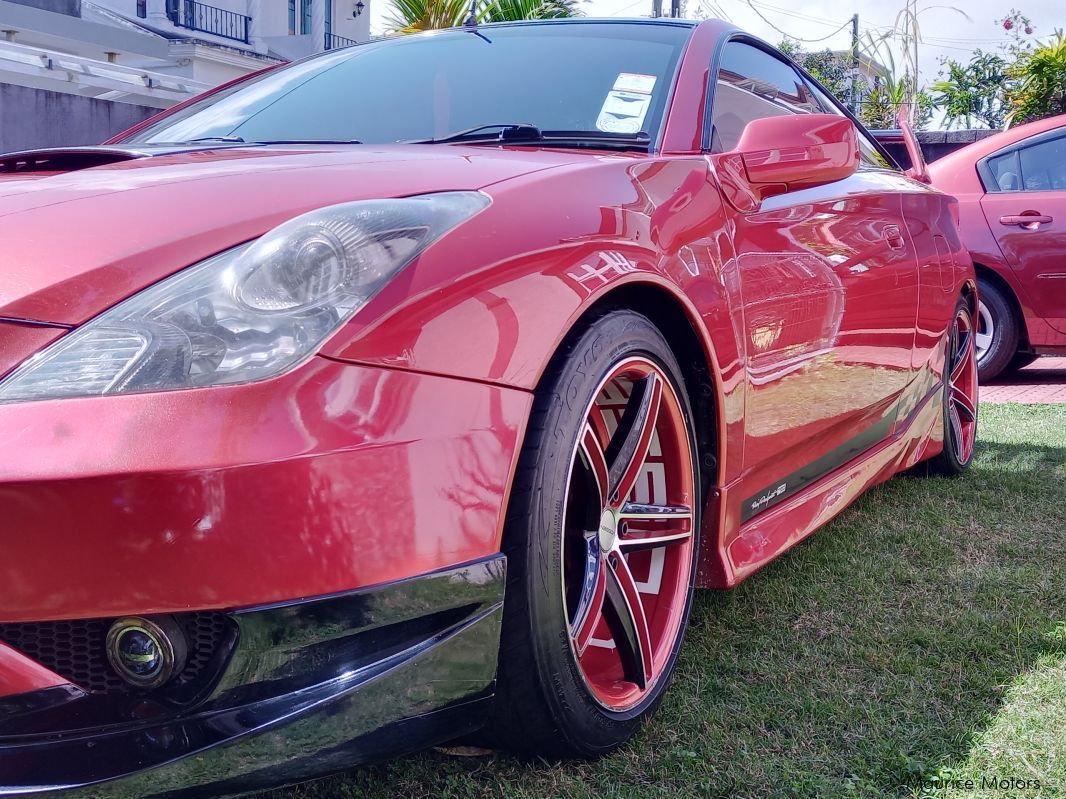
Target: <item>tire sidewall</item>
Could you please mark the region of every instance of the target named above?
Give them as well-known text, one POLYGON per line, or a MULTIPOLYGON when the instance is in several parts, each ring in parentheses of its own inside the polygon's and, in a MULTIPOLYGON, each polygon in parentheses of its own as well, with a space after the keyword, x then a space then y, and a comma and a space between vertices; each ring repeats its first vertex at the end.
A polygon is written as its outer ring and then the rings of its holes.
POLYGON ((638 704, 623 711, 607 710, 592 697, 571 649, 562 581, 562 556, 565 504, 576 443, 597 388, 619 362, 638 355, 655 363, 667 376, 683 407, 696 492, 700 483, 692 413, 678 365, 665 340, 650 321, 633 311, 615 311, 600 318, 578 339, 556 383, 546 393, 552 406, 548 411, 545 432, 552 440, 536 473, 535 495, 529 518, 526 585, 535 659, 542 687, 549 687, 544 696, 556 719, 567 719, 560 727, 572 747, 592 757, 617 747, 634 733, 642 718, 655 710, 670 682, 691 611, 698 555, 699 499, 694 498, 693 551, 689 588, 678 637, 657 684, 638 704))
MULTIPOLYGON (((978 284, 978 293, 979 299, 991 316, 994 326, 992 341, 983 359, 978 362, 979 380, 986 381, 993 379, 1006 369, 1017 353, 1019 342, 1019 330, 1014 311, 1008 299, 999 287, 979 277, 978 284)), ((974 319, 975 329, 979 322, 979 314, 974 319)))

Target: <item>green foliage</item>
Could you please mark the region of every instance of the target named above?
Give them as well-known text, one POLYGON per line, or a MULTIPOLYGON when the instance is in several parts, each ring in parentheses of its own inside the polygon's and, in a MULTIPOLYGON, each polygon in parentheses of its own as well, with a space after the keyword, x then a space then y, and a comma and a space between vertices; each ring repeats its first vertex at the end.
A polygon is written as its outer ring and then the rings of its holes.
MULTIPOLYGON (((392 0, 392 13, 389 19, 389 27, 393 32, 405 34, 428 30, 461 26, 470 13, 470 0, 392 0)), ((478 0, 474 11, 479 22, 497 22, 571 17, 581 15, 578 6, 580 0, 478 0)))
POLYGON ((959 122, 971 128, 975 120, 991 129, 1001 128, 1005 122, 1007 109, 1004 92, 1008 77, 1008 63, 1000 54, 984 52, 978 48, 968 62, 964 63, 951 59, 944 61, 943 66, 947 74, 932 85, 933 99, 936 106, 944 110, 946 121, 949 127, 959 122))
MULTIPOLYGON (((860 116, 862 123, 872 129, 890 129, 900 126, 897 119, 899 108, 910 101, 912 81, 909 74, 905 73, 900 77, 891 74, 886 77, 880 77, 862 102, 860 116)), ((914 130, 924 130, 931 120, 934 108, 934 102, 932 96, 924 90, 920 90, 917 96, 917 108, 911 118, 911 125, 914 130)))
POLYGON ((845 103, 849 103, 851 84, 850 53, 841 53, 826 49, 815 52, 805 52, 796 40, 786 39, 777 46, 808 72, 827 89, 845 103))
POLYGON ((485 5, 479 19, 485 22, 496 22, 561 18, 578 16, 580 12, 577 8, 577 0, 494 0, 485 5))
POLYGON ((1013 83, 1007 88, 1007 101, 1011 108, 1009 118, 1012 124, 1033 121, 1050 116, 1066 113, 1066 36, 1059 30, 1053 39, 1021 54, 1008 71, 1013 83))
POLYGON ((944 110, 946 122, 949 128, 959 124, 970 127, 976 122, 992 129, 1002 128, 1006 123, 1012 106, 1008 98, 1017 82, 1016 67, 1033 49, 1033 22, 1026 16, 1012 8, 1009 14, 995 23, 1007 33, 1007 39, 997 52, 986 52, 980 49, 975 50, 968 60, 944 59, 939 80, 931 86, 936 106, 944 110))

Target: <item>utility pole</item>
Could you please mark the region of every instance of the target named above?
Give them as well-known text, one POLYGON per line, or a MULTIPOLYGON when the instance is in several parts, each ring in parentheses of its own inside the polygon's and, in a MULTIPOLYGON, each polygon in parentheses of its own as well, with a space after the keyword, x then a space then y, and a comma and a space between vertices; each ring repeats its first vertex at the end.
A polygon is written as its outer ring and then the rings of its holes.
POLYGON ((919 31, 917 18, 918 12, 918 0, 913 0, 913 5, 914 9, 912 18, 913 30, 913 85, 912 104, 910 108, 910 115, 909 119, 912 125, 916 125, 918 117, 918 108, 919 88, 918 47, 919 31))
POLYGON ((859 79, 859 17, 857 13, 852 16, 852 36, 851 53, 852 59, 851 91, 852 109, 854 114, 858 119, 861 109, 858 85, 859 79))

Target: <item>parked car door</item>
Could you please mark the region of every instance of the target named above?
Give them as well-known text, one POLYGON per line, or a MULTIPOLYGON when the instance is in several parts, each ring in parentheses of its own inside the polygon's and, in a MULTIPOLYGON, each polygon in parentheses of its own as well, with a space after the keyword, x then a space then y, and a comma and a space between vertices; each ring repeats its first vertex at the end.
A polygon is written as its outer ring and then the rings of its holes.
POLYGON ((1020 142, 979 162, 978 169, 987 192, 982 200, 982 209, 1004 257, 1018 277, 1035 313, 1060 332, 1066 332, 1066 130, 1060 128, 1020 142))
MULTIPOLYGON (((896 422, 897 404, 910 379, 918 285, 913 247, 902 216, 902 192, 907 179, 871 154, 877 150, 871 147, 859 172, 843 181, 768 197, 754 213, 735 210, 733 217, 746 353, 745 448, 741 516, 746 521, 845 463, 885 437, 896 422)), ((781 114, 840 113, 786 61, 750 42, 733 40, 724 46, 712 106, 711 151, 727 152, 735 147, 747 122, 755 118, 781 114)))

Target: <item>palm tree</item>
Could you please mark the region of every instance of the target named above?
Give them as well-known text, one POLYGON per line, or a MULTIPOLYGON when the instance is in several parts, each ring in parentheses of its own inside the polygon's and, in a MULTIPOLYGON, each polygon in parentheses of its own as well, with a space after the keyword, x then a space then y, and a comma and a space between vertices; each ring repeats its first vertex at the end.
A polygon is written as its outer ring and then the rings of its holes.
MULTIPOLYGON (((470 0, 393 0, 393 12, 389 20, 389 25, 393 32, 405 34, 421 31, 461 26, 470 14, 470 0)), ((580 12, 577 7, 580 0, 475 0, 474 12, 478 22, 496 22, 547 19, 578 16, 580 12)))

